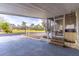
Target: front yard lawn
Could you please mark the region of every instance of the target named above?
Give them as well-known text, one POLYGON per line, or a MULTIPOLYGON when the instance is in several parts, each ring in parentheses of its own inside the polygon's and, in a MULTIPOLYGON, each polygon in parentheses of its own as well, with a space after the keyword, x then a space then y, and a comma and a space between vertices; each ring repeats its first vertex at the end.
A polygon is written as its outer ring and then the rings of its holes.
MULTIPOLYGON (((19 30, 15 29, 11 31, 13 32, 9 34, 14 34, 25 33, 25 30, 19 30)), ((45 32, 45 30, 26 30, 26 32, 45 32)), ((0 34, 7 34, 4 32, 0 32, 0 34)))

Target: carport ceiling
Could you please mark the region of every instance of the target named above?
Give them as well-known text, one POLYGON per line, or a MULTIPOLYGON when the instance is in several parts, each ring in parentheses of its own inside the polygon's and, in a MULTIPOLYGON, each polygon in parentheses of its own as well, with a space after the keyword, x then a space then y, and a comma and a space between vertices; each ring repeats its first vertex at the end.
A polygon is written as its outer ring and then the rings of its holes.
POLYGON ((7 4, 9 3, 1 3, 0 6, 0 13, 4 13, 18 15, 29 16, 34 17, 47 18, 56 16, 61 15, 68 13, 70 13, 70 12, 75 10, 75 9, 79 8, 79 4, 75 3, 64 3, 66 4, 62 3, 64 4, 60 3, 35 3, 37 4, 33 3, 21 3, 23 4, 14 3, 10 4, 12 3, 7 4))

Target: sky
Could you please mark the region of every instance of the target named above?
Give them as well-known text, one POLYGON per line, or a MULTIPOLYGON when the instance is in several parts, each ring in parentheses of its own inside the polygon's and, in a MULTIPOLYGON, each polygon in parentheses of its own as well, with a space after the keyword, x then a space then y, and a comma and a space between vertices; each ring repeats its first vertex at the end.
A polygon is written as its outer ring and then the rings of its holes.
POLYGON ((0 14, 0 17, 4 18, 4 20, 12 24, 19 25, 21 25, 23 21, 27 23, 28 27, 30 24, 36 24, 34 25, 41 24, 43 19, 37 18, 25 17, 18 16, 8 15, 0 14))

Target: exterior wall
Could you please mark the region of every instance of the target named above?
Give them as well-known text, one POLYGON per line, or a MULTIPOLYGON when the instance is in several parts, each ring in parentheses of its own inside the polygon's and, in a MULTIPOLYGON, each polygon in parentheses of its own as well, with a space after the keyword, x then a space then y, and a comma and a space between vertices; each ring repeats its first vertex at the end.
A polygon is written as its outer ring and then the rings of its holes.
POLYGON ((77 37, 76 33, 70 32, 71 33, 66 32, 65 35, 65 40, 66 38, 65 42, 65 46, 73 48, 76 48, 76 42, 75 42, 77 38, 77 37))
POLYGON ((77 29, 76 27, 77 31, 77 35, 76 46, 77 44, 76 48, 79 49, 79 9, 77 9, 76 12, 76 21, 77 29))
POLYGON ((64 37, 65 41, 65 45, 69 47, 76 48, 76 42, 77 38, 76 25, 76 20, 75 13, 70 13, 72 14, 66 14, 65 17, 65 33, 64 37), (68 26, 70 26, 73 25, 75 26, 69 28, 66 30, 67 25, 68 26), (74 27, 74 28, 73 29, 73 27, 74 27))

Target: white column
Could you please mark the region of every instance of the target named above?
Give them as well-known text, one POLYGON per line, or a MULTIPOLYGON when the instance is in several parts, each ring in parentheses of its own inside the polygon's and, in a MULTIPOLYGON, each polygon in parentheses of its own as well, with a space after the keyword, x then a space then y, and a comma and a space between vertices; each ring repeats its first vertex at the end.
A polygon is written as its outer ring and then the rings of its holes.
POLYGON ((65 16, 64 14, 63 21, 63 34, 65 38, 65 16))
POLYGON ((47 22, 46 26, 47 36, 47 40, 49 38, 48 35, 49 37, 48 33, 47 28, 48 30, 48 18, 47 20, 46 24, 47 22))
POLYGON ((56 27, 55 19, 54 17, 54 37, 55 35, 56 37, 55 32, 56 31, 55 28, 56 28, 55 25, 56 27))

